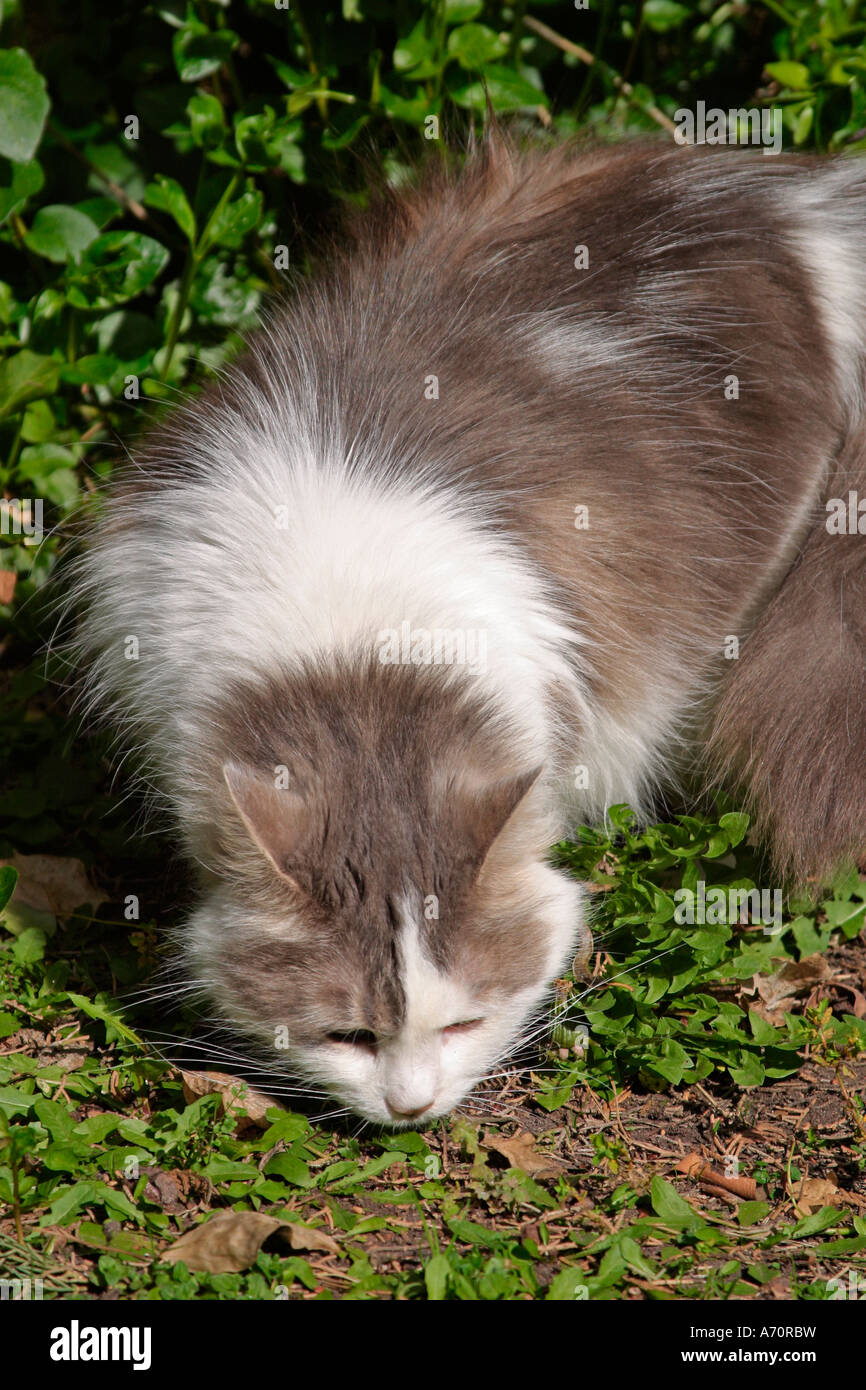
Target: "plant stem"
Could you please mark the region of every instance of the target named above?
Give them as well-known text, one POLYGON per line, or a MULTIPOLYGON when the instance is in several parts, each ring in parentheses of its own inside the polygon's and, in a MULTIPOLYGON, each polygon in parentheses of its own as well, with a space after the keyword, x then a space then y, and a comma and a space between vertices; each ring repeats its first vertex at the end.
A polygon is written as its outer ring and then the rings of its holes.
POLYGON ((559 34, 548 26, 531 16, 526 16, 523 21, 524 25, 553 45, 577 57, 588 66, 596 65, 607 74, 614 86, 625 98, 644 111, 658 124, 673 134, 676 129, 675 123, 653 103, 644 104, 635 96, 633 87, 605 63, 598 59, 588 50, 559 34))
POLYGON ((18 422, 16 430, 9 452, 6 463, 6 470, 10 476, 16 465, 20 449, 23 426, 23 409, 19 414, 18 422))
POLYGON ((167 382, 184 314, 189 300, 193 279, 199 262, 192 249, 187 256, 176 303, 171 317, 167 339, 164 364, 160 380, 167 382))
POLYGON ((9 1154, 12 1179, 14 1220, 17 1238, 20 1244, 24 1245, 23 1225, 22 1227, 19 1185, 18 1164, 13 1152, 9 1154))

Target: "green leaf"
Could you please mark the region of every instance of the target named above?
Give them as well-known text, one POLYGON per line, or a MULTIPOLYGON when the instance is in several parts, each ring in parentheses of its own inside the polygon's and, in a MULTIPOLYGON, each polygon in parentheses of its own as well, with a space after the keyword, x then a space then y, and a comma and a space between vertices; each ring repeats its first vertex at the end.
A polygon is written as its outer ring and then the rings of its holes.
POLYGON ((105 1199, 106 1187, 103 1183, 95 1181, 82 1181, 62 1190, 55 1198, 47 1212, 41 1217, 40 1225, 60 1224, 75 1214, 83 1207, 94 1204, 102 1205, 105 1199))
POLYGON ((145 191, 144 202, 149 206, 168 213, 172 217, 189 241, 194 244, 196 237, 196 219, 181 185, 174 179, 159 173, 145 191))
POLYGON ((114 1188, 106 1184, 101 1184, 101 1190, 99 1199, 105 1207, 121 1216, 140 1222, 143 1218, 141 1213, 133 1204, 123 1191, 114 1188))
POLYGON ((16 938, 11 947, 12 953, 19 964, 26 965, 33 964, 43 958, 47 937, 45 932, 35 927, 26 927, 16 938))
POLYGON ((198 248, 199 256, 215 244, 234 248, 238 247, 246 234, 259 224, 262 213, 262 195, 258 190, 250 189, 233 201, 230 200, 231 184, 214 210, 202 233, 198 248))
POLYGON ((134 1031, 126 1025, 122 1018, 104 1002, 105 996, 92 1000, 70 991, 67 996, 72 1003, 89 1017, 101 1022, 106 1026, 108 1040, 112 1041, 115 1035, 142 1048, 142 1041, 134 1031))
POLYGON ((791 1238, 802 1238, 816 1234, 843 1220, 844 1216, 842 1212, 831 1207, 823 1207, 820 1211, 804 1218, 796 1224, 791 1233, 791 1238))
POLYGON ((197 92, 189 101, 186 109, 190 124, 190 131, 195 144, 202 148, 209 149, 217 148, 221 144, 225 134, 225 124, 222 106, 217 98, 207 93, 197 92))
POLYGON ((692 13, 685 5, 678 3, 674 0, 646 0, 643 10, 643 19, 646 25, 654 31, 664 33, 682 24, 692 13))
MULTIPOLYGON (((304 1116, 288 1113, 279 1115, 259 1139, 256 1147, 267 1150, 272 1148, 281 1141, 291 1143, 309 1132, 310 1124, 304 1116)), ((267 1111, 267 1117, 271 1118, 273 1111, 267 1111)))
POLYGON ((83 1139, 92 1144, 99 1144, 103 1142, 109 1133, 116 1129, 120 1121, 120 1116, 108 1113, 91 1116, 75 1125, 73 1131, 74 1135, 83 1139))
POLYGON ((654 1211, 665 1223, 678 1229, 689 1230, 706 1224, 704 1217, 693 1209, 677 1192, 671 1184, 657 1174, 651 1181, 651 1200, 654 1211))
MULTIPOLYGON (((832 932, 832 927, 820 932, 811 917, 801 916, 793 920, 790 928, 798 949, 801 959, 825 950, 829 943, 832 932)), ((852 906, 844 903, 845 908, 852 906)))
POLYGON ((0 912, 4 908, 12 896, 18 877, 18 872, 13 866, 8 865, 0 867, 0 912))
POLYGON ((476 1246, 495 1248, 500 1243, 496 1233, 491 1231, 477 1223, 458 1218, 454 1218, 448 1221, 449 1227, 457 1240, 476 1246))
POLYGON ((804 106, 797 117, 793 137, 795 146, 802 146, 807 141, 813 125, 814 117, 814 105, 810 103, 804 106))
POLYGON ((642 1277, 649 1279, 655 1278, 658 1272, 645 1257, 638 1243, 630 1236, 622 1235, 619 1240, 619 1246, 623 1257, 628 1266, 642 1277))
POLYGON ((50 1143, 42 1155, 42 1160, 48 1171, 73 1173, 78 1171, 81 1165, 81 1154, 72 1146, 61 1143, 50 1143))
POLYGON ((730 847, 730 842, 727 834, 722 832, 711 835, 704 853, 704 857, 712 859, 717 858, 727 853, 730 847))
POLYGON ((75 364, 65 364, 61 370, 61 380, 66 383, 78 385, 87 384, 97 384, 108 385, 119 371, 117 359, 101 354, 87 354, 76 359, 75 364))
POLYGON ((154 239, 139 233, 115 231, 102 234, 85 250, 78 264, 67 269, 69 303, 78 308, 96 310, 111 308, 137 296, 157 278, 168 262, 170 252, 154 239))
POLYGON ((40 164, 35 160, 23 163, 14 163, 4 158, 0 158, 0 225, 23 207, 31 196, 40 191, 44 183, 44 175, 40 164))
POLYGON ((399 38, 393 53, 393 64, 397 73, 412 72, 415 78, 430 76, 437 72, 439 67, 436 41, 427 31, 428 27, 426 20, 421 18, 409 33, 399 38))
POLYGON ((866 1235, 855 1236, 822 1243, 813 1251, 817 1257, 829 1256, 840 1256, 858 1253, 866 1248, 866 1235))
POLYGON ((447 45, 448 54, 456 59, 465 68, 470 70, 482 68, 493 60, 503 55, 507 50, 507 40, 485 25, 474 23, 467 23, 453 30, 449 35, 447 45))
POLYGON ((688 1055, 680 1044, 669 1038, 664 1040, 659 1053, 646 1059, 646 1066, 664 1077, 674 1085, 679 1085, 682 1079, 684 1071, 688 1069, 690 1062, 688 1055))
POLYGON ((7 1118, 27 1114, 33 1105, 33 1097, 26 1094, 16 1087, 0 1087, 0 1111, 7 1118))
POLYGON ((536 1103, 546 1111, 551 1112, 558 1110, 570 1099, 574 1089, 572 1085, 561 1086, 550 1089, 541 1089, 535 1096, 536 1103))
POLYGON ((212 33, 202 22, 194 21, 186 25, 175 34, 173 41, 173 54, 178 74, 183 83, 198 83, 204 78, 218 71, 228 59, 239 40, 238 35, 227 28, 212 33))
POLYGON ((765 1068, 759 1056, 753 1052, 744 1050, 739 1053, 739 1066, 730 1066, 729 1070, 732 1078, 738 1086, 745 1087, 759 1086, 763 1084, 765 1077, 765 1068))
POLYGON ((734 847, 742 841, 750 825, 750 816, 744 813, 729 812, 721 816, 719 822, 720 828, 724 830, 727 836, 730 846, 734 847))
POLYGON ((270 1159, 264 1170, 266 1174, 275 1174, 282 1177, 291 1184, 304 1188, 312 1187, 315 1181, 312 1177, 308 1166, 302 1159, 291 1153, 280 1153, 270 1159))
POLYGON ((828 921, 832 928, 852 928, 850 932, 846 931, 846 935, 856 935, 863 923, 866 907, 863 903, 855 901, 838 901, 830 900, 823 905, 824 911, 828 921))
POLYGON ((34 1106, 35 1115, 54 1140, 63 1141, 69 1140, 72 1136, 74 1124, 67 1108, 60 1103, 45 1097, 39 1097, 34 1106))
POLYGON ((202 1170, 205 1175, 217 1181, 253 1181, 259 1176, 254 1164, 235 1161, 219 1157, 210 1160, 202 1170))
POLYGON ((546 1297, 547 1301, 579 1301, 588 1297, 587 1276, 585 1272, 579 1268, 569 1267, 560 1271, 551 1282, 546 1297))
POLYGON ((748 1013, 751 1030, 756 1042, 762 1045, 775 1045, 782 1036, 778 1030, 757 1013, 750 1009, 748 1013))
POLYGON ((26 348, 0 363, 0 419, 16 412, 24 405, 33 400, 53 395, 57 388, 59 377, 59 363, 53 358, 37 354, 26 348))
POLYGON ((485 111, 487 103, 485 88, 495 111, 511 111, 548 105, 548 99, 545 93, 513 69, 503 66, 491 64, 485 70, 484 83, 477 81, 451 91, 451 98, 461 107, 485 111))
POLYGON ((441 1301, 445 1298, 451 1274, 451 1266, 445 1254, 440 1253, 433 1256, 424 1267, 424 1273, 425 1285, 428 1299, 432 1301, 441 1301))
POLYGON ((800 90, 810 87, 810 77, 808 68, 802 63, 790 61, 782 61, 766 64, 766 72, 784 87, 800 90))
POLYGON ((31 160, 39 146, 50 106, 44 79, 35 68, 29 55, 21 48, 0 50, 0 155, 20 163, 31 160))
POLYGON ((750 1226, 758 1224, 764 1220, 769 1214, 772 1206, 767 1201, 742 1201, 737 1211, 737 1220, 741 1226, 750 1226))
POLYGON ((75 208, 60 203, 40 208, 36 213, 31 227, 25 239, 25 243, 31 251, 53 262, 62 263, 76 258, 99 236, 99 229, 89 217, 75 208))
POLYGON ((445 0, 445 17, 447 24, 462 24, 477 17, 483 11, 483 0, 445 0))

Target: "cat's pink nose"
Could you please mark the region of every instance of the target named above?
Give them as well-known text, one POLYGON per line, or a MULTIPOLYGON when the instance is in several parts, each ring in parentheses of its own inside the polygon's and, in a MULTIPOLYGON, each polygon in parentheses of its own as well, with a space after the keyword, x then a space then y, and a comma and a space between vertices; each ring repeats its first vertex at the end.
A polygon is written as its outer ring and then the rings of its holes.
POLYGON ((385 1102, 391 1116, 396 1120, 406 1120, 418 1118, 433 1106, 433 1097, 409 1109, 404 1102, 399 1104, 386 1097, 385 1102))

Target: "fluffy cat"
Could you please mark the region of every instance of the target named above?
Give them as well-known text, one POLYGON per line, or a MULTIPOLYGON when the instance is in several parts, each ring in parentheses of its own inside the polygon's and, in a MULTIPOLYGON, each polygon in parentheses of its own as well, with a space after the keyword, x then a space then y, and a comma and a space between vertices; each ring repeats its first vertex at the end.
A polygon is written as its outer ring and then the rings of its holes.
POLYGON ((866 488, 866 173, 858 162, 639 145, 585 152, 521 150, 493 132, 457 176, 438 171, 358 216, 319 273, 278 306, 225 376, 149 435, 106 507, 77 571, 89 707, 113 717, 169 800, 187 853, 200 869, 201 901, 181 934, 187 969, 224 1017, 274 1060, 375 1122, 406 1125, 450 1111, 510 1048, 562 969, 589 945, 581 888, 546 862, 548 845, 618 801, 646 812, 654 790, 688 770, 739 787, 774 849, 778 875, 820 874, 863 846, 866 779, 864 536, 827 530, 828 501, 866 488))

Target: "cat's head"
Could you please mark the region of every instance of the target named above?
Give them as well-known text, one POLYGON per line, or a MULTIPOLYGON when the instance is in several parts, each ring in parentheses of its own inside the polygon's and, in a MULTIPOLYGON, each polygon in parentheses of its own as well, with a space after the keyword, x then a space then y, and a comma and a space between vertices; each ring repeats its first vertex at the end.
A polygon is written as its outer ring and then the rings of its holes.
MULTIPOLYGON (((476 737, 468 726, 433 729, 427 702, 405 710, 396 729, 380 708, 347 720, 324 686, 308 694, 321 728, 307 727, 302 754, 295 738, 256 743, 256 759, 228 760, 222 767, 227 813, 221 839, 224 872, 184 931, 184 947, 190 972, 202 983, 221 1014, 273 1059, 274 1069, 296 1074, 371 1121, 392 1125, 421 1124, 453 1109, 499 1060, 504 1058, 585 935, 580 888, 545 862, 550 826, 540 767, 503 770, 501 746, 492 765, 489 733, 476 737)), ((261 729, 265 711, 246 706, 247 726, 261 729)), ((288 706, 295 734, 302 702, 288 706)))

